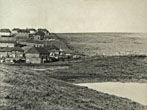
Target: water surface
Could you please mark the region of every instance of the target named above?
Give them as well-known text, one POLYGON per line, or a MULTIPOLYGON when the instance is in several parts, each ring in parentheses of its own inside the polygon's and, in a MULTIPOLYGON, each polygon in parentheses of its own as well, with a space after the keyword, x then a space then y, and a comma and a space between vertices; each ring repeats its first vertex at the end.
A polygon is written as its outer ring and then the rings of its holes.
POLYGON ((127 98, 142 104, 145 105, 147 105, 147 83, 128 83, 112 82, 106 82, 102 83, 81 83, 76 85, 85 86, 91 89, 92 89, 106 93, 114 95, 125 98, 127 98))

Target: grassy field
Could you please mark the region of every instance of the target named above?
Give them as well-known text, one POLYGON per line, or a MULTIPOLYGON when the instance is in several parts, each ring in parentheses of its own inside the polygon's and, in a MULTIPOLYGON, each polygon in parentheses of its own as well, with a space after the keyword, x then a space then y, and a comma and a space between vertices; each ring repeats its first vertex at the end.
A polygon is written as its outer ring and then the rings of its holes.
POLYGON ((65 40, 70 43, 68 44, 75 48, 75 50, 87 55, 91 56, 100 55, 118 55, 135 54, 147 54, 147 33, 61 33, 57 35, 65 39, 65 40))
POLYGON ((37 72, 31 69, 32 68, 17 66, 12 66, 0 65, 0 110, 145 110, 144 106, 130 100, 123 98, 118 97, 111 95, 106 94, 89 89, 85 87, 76 86, 72 84, 62 81, 51 78, 48 73, 45 73, 37 72))
POLYGON ((147 82, 147 57, 145 56, 109 56, 105 57, 101 56, 93 57, 91 57, 73 62, 69 62, 65 65, 69 67, 61 70, 57 70, 50 72, 46 71, 42 71, 47 73, 51 76, 50 77, 66 81, 77 83, 75 82, 81 83, 86 82, 105 82, 109 81, 118 82, 147 82))

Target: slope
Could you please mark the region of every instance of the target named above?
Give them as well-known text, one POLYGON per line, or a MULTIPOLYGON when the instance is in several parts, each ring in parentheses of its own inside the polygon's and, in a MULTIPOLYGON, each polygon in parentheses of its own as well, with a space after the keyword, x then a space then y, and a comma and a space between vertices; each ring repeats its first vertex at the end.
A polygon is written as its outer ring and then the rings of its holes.
POLYGON ((18 67, 12 66, 0 65, 0 110, 145 110, 145 107, 139 104, 140 103, 133 102, 130 100, 106 94, 92 90, 89 89, 85 87, 82 87, 76 86, 72 84, 50 78, 47 73, 42 73, 36 72, 26 67, 18 67))

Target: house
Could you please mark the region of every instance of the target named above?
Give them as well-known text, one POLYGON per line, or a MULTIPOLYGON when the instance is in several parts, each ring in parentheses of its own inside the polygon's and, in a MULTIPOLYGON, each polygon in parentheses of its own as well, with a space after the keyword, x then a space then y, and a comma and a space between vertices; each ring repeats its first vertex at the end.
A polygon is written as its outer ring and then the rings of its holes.
POLYGON ((47 41, 52 41, 56 40, 55 36, 53 35, 47 35, 43 38, 47 41))
POLYGON ((14 59, 12 58, 6 58, 4 61, 4 62, 9 63, 13 64, 12 63, 14 64, 14 59))
POLYGON ((17 34, 18 33, 20 29, 18 28, 13 28, 11 31, 12 34, 17 34))
POLYGON ((36 33, 36 29, 31 28, 29 29, 25 29, 31 34, 35 34, 36 33))
POLYGON ((52 61, 56 61, 64 59, 64 54, 63 50, 59 48, 54 45, 50 46, 46 46, 45 48, 48 50, 49 54, 49 60, 52 61))
POLYGON ((20 29, 19 28, 18 33, 24 33, 29 34, 29 31, 26 29, 20 29))
POLYGON ((2 57, 7 58, 9 57, 10 58, 22 58, 24 54, 24 50, 19 47, 2 47, 4 48, 0 48, 0 58, 4 58, 2 57))
POLYGON ((3 47, 15 47, 16 43, 15 41, 0 41, 0 48, 3 47))
POLYGON ((45 36, 45 33, 42 31, 37 31, 33 29, 30 31, 29 37, 30 39, 39 40, 43 40, 45 36), (34 31, 34 32, 33 33, 33 31, 34 31))
POLYGON ((0 58, 4 58, 8 57, 11 52, 11 49, 7 47, 3 48, 0 48, 0 58))
POLYGON ((43 40, 45 36, 45 34, 41 31, 36 32, 33 36, 34 40, 43 40))
POLYGON ((38 32, 42 32, 46 35, 49 35, 51 33, 46 29, 40 28, 39 27, 38 32))
POLYGON ((33 35, 33 39, 36 40, 43 40, 44 39, 44 35, 41 35, 37 33, 38 34, 33 35))
POLYGON ((38 47, 43 47, 44 45, 44 43, 43 42, 35 41, 32 41, 28 42, 18 42, 22 45, 23 45, 25 46, 21 48, 23 48, 23 50, 28 51, 28 49, 32 48, 33 46, 38 47))
POLYGON ((13 47, 15 48, 11 48, 11 54, 10 52, 9 57, 18 58, 23 58, 24 56, 24 50, 20 47, 13 47))
POLYGON ((50 57, 59 56, 59 50, 57 49, 50 49, 52 50, 48 50, 50 54, 49 53, 50 57))
POLYGON ((29 37, 29 33, 30 34, 28 30, 24 29, 19 29, 16 34, 16 37, 29 37))
POLYGON ((3 37, 11 37, 11 31, 8 29, 0 29, 0 36, 3 37))
POLYGON ((0 63, 4 63, 5 62, 5 58, 0 57, 0 63))
POLYGON ((43 47, 34 47, 36 46, 33 47, 26 52, 25 54, 26 58, 26 63, 30 63, 37 64, 43 63, 48 60, 48 56, 49 56, 48 50, 43 47))

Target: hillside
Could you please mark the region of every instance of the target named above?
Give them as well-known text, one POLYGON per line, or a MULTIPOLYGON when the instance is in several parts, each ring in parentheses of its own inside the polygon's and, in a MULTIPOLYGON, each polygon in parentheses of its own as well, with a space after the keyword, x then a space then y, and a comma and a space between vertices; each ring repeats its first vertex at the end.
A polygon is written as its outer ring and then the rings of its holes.
POLYGON ((140 104, 127 99, 118 97, 111 95, 106 94, 89 89, 85 87, 76 86, 72 84, 50 78, 48 74, 44 73, 37 72, 31 69, 32 68, 22 67, 8 66, 4 65, 0 65, 0 110, 145 110, 145 107, 141 105, 140 104))
POLYGON ((64 39, 73 47, 78 51, 82 53, 90 56, 99 55, 119 55, 136 54, 141 54, 146 55, 147 53, 147 48, 144 47, 147 47, 147 34, 145 33, 58 33, 57 35, 64 39))

